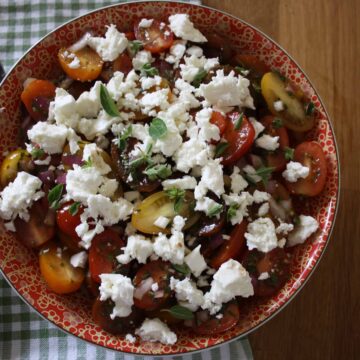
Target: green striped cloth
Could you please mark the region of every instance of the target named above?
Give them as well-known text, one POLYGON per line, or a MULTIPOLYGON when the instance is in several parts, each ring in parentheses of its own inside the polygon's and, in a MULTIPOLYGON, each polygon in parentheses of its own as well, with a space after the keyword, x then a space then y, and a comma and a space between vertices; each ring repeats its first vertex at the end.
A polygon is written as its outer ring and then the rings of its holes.
MULTIPOLYGON (((50 323, 41 318, 37 313, 26 305, 9 286, 0 274, 0 360, 30 359, 35 360, 41 359, 92 360, 106 360, 110 359, 127 360, 139 360, 144 358, 120 354, 116 352, 92 345, 75 337, 66 334, 50 323)), ((0 0, 0 61, 7 72, 14 62, 33 44, 48 32, 70 19, 102 6, 123 2, 124 1, 82 0, 30 0, 0 0)), ((248 339, 243 339, 217 348, 192 355, 173 357, 177 360, 245 360, 252 359, 252 354, 248 339)), ((192 0, 192 2, 200 3, 200 1, 192 0)))

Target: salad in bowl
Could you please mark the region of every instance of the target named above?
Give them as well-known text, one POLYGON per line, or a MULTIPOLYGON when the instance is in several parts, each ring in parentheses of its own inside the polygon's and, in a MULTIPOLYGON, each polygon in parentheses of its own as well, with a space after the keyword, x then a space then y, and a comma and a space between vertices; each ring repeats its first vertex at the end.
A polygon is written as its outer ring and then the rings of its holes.
POLYGON ((314 135, 318 108, 300 87, 254 55, 233 50, 219 33, 199 31, 187 13, 178 12, 161 19, 151 16, 138 17, 126 32, 113 23, 105 24, 101 36, 90 31, 79 34, 76 41, 56 49, 57 74, 56 78, 28 77, 24 82, 20 98, 23 106, 21 146, 7 153, 0 168, 0 213, 5 228, 37 256, 42 283, 59 298, 81 293, 92 304, 86 309, 94 326, 131 344, 160 343, 165 346, 173 346, 185 331, 195 337, 221 336, 237 329, 248 307, 278 294, 291 279, 295 250, 319 232, 321 225, 316 217, 299 205, 320 197, 328 181, 328 161, 321 145, 314 135))

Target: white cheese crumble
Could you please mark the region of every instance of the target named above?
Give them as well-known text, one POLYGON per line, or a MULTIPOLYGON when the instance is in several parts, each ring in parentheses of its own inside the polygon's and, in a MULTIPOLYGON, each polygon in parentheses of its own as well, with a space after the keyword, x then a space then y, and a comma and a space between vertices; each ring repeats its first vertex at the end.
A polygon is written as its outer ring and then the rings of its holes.
POLYGON ((153 245, 151 241, 142 235, 132 235, 128 237, 126 247, 121 248, 124 252, 124 253, 116 257, 117 261, 122 264, 126 264, 135 259, 140 263, 145 264, 147 259, 153 252, 153 245))
POLYGON ((199 277, 202 272, 207 268, 207 265, 203 256, 200 252, 201 246, 202 245, 198 245, 195 249, 190 252, 184 259, 184 261, 188 266, 195 277, 199 277))
POLYGON ((231 259, 222 264, 218 270, 214 275, 211 285, 211 290, 204 295, 204 304, 201 308, 210 310, 210 314, 216 314, 221 308, 222 304, 231 300, 237 296, 248 297, 254 295, 254 291, 250 276, 243 266, 236 260, 231 259))
POLYGON ((160 341, 162 344, 171 345, 177 342, 177 337, 175 333, 170 330, 168 326, 159 319, 155 318, 156 319, 145 319, 140 328, 135 330, 135 334, 141 337, 142 340, 146 341, 155 342, 160 341))
POLYGON ((185 54, 186 46, 186 41, 182 40, 176 40, 178 41, 174 41, 173 45, 171 46, 169 50, 169 54, 165 59, 168 63, 173 64, 174 64, 174 67, 178 67, 180 61, 184 55, 185 54))
POLYGON ((195 76, 200 72, 198 71, 204 70, 207 72, 219 65, 219 58, 207 58, 203 56, 199 58, 198 56, 193 55, 189 57, 185 56, 184 59, 184 63, 180 64, 179 66, 181 70, 180 73, 183 80, 190 83, 194 80, 195 76))
POLYGON ((291 182, 295 182, 299 179, 302 178, 306 178, 309 174, 310 169, 307 167, 298 162, 290 161, 291 162, 287 163, 286 169, 282 174, 282 175, 287 181, 291 182))
POLYGON ((137 70, 141 70, 141 69, 145 64, 152 63, 154 60, 151 54, 151 52, 144 50, 140 50, 142 51, 137 52, 136 56, 132 59, 132 64, 134 69, 137 70))
POLYGON ((240 195, 235 194, 231 194, 229 195, 225 194, 222 196, 227 206, 232 206, 235 208, 235 212, 234 216, 232 216, 230 220, 232 225, 240 224, 243 221, 244 217, 248 216, 248 206, 252 205, 254 200, 253 199, 252 195, 248 192, 243 191, 240 195))
POLYGON ((220 206, 222 205, 208 197, 204 197, 197 200, 195 208, 195 211, 201 211, 205 213, 207 216, 211 211, 211 210, 220 206))
POLYGON ((201 306, 203 305, 204 301, 203 292, 197 288, 195 283, 186 278, 181 281, 171 276, 170 281, 170 286, 171 290, 175 291, 175 295, 180 305, 185 307, 189 309, 194 312, 201 306))
POLYGON ((169 16, 169 26, 172 32, 178 37, 185 40, 189 40, 193 42, 207 42, 206 38, 199 30, 194 27, 194 25, 189 18, 189 14, 177 14, 169 16))
POLYGON ((154 221, 154 225, 162 229, 165 229, 168 225, 170 223, 170 219, 166 217, 162 216, 160 216, 154 221))
POLYGON ((72 69, 77 69, 79 68, 81 64, 79 58, 76 56, 74 56, 72 61, 69 64, 68 62, 68 67, 72 69))
POLYGON ((259 207, 258 212, 258 216, 261 217, 265 216, 269 213, 270 207, 268 202, 264 203, 259 207))
POLYGON ((255 140, 259 135, 265 128, 262 123, 258 121, 253 117, 249 117, 249 120, 253 127, 255 131, 255 140))
POLYGON ((143 90, 147 90, 153 87, 161 85, 162 79, 160 76, 156 75, 153 77, 147 77, 145 76, 140 78, 141 87, 143 90))
POLYGON ((151 27, 152 24, 154 20, 152 19, 148 19, 145 18, 141 19, 141 20, 138 25, 141 28, 147 28, 151 27))
POLYGON ((271 136, 267 134, 265 134, 255 140, 255 145, 266 150, 271 151, 275 151, 280 146, 278 140, 279 142, 279 136, 271 136))
POLYGON ((280 112, 285 110, 285 106, 283 102, 280 100, 276 100, 278 101, 274 101, 273 106, 275 110, 275 111, 280 112))
POLYGON ((0 216, 6 220, 14 220, 17 216, 26 221, 30 220, 28 210, 34 202, 44 196, 44 192, 40 191, 42 184, 40 179, 26 172, 19 172, 14 181, 9 183, 0 194, 0 216))
POLYGON ((134 343, 136 342, 136 337, 129 333, 128 335, 127 333, 125 337, 126 341, 127 341, 133 344, 134 343))
POLYGON ((100 92, 101 85, 101 81, 96 81, 96 82, 89 91, 85 91, 80 95, 76 101, 76 109, 79 115, 82 117, 92 118, 97 116, 99 112, 101 107, 100 92))
POLYGON ((319 226, 317 220, 310 216, 300 215, 299 218, 299 224, 295 226, 295 229, 289 234, 288 239, 287 246, 293 246, 304 243, 310 236, 318 230, 319 226))
POLYGON ((120 274, 100 274, 101 284, 99 288, 100 294, 100 300, 103 301, 110 299, 115 303, 112 313, 110 314, 110 318, 113 319, 116 317, 126 317, 131 314, 131 310, 133 303, 133 299, 134 287, 131 279, 127 277, 120 274))
POLYGON ((203 51, 201 47, 197 46, 191 46, 186 50, 186 54, 190 56, 202 57, 203 55, 203 51))
POLYGON ((258 280, 265 280, 269 278, 270 278, 270 276, 268 272, 263 272, 258 276, 258 280))
POLYGON ((286 235, 294 229, 294 225, 290 223, 286 223, 281 221, 281 219, 277 219, 281 222, 280 223, 276 229, 276 233, 278 234, 282 234, 286 235))
POLYGON ((190 176, 185 176, 181 178, 164 180, 162 183, 164 190, 172 188, 183 189, 195 189, 197 182, 195 178, 190 176))
POLYGON ((270 200, 271 196, 272 195, 268 193, 263 191, 255 190, 253 194, 253 198, 255 203, 259 204, 270 200))
POLYGON ((234 166, 233 171, 234 172, 230 175, 231 181, 231 189, 232 193, 238 194, 242 191, 245 190, 248 185, 248 182, 244 179, 240 173, 240 169, 236 166, 234 166))
POLYGON ((85 268, 88 256, 86 251, 82 251, 80 252, 75 254, 71 256, 70 261, 71 265, 74 267, 76 267, 85 268))
POLYGON ((245 237, 247 241, 247 246, 249 250, 256 249, 260 251, 265 253, 270 251, 277 247, 277 238, 273 221, 269 218, 259 218, 249 224, 248 225, 246 234, 245 232, 245 237))

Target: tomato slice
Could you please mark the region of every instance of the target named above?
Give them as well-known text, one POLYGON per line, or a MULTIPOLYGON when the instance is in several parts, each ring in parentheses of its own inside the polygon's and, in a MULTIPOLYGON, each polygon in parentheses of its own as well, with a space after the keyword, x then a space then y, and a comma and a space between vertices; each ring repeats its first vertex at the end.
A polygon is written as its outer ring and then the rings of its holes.
POLYGON ((50 102, 54 99, 55 95, 55 91, 56 87, 52 82, 46 80, 42 80, 36 79, 37 80, 30 81, 21 94, 21 99, 25 106, 30 116, 35 120, 46 120, 48 116, 48 111, 50 102))
POLYGON ((225 116, 219 112, 217 111, 213 111, 210 121, 210 123, 215 125, 218 126, 220 135, 221 137, 224 133, 227 125, 227 120, 225 116))
POLYGON ((110 314, 112 313, 114 306, 114 302, 109 299, 105 301, 101 301, 98 297, 94 303, 92 307, 92 315, 94 322, 100 326, 101 328, 110 333, 116 335, 125 334, 136 328, 141 322, 144 318, 143 312, 133 307, 131 314, 126 317, 116 317, 113 319, 110 318, 110 314))
POLYGON ((70 264, 70 256, 69 252, 63 250, 53 243, 42 248, 39 255, 39 261, 41 273, 49 287, 57 294, 65 294, 73 292, 80 288, 85 278, 84 270, 78 267, 76 268, 70 264))
POLYGON ((139 308, 149 310, 153 310, 158 309, 165 304, 171 295, 170 284, 170 275, 171 277, 170 268, 170 263, 157 260, 148 263, 141 267, 137 272, 133 280, 135 286, 134 299, 134 305, 139 308), (155 293, 151 288, 142 293, 142 287, 144 287, 144 283, 148 278, 152 278, 153 282, 158 284, 158 289, 155 293), (139 296, 136 296, 138 292, 139 296))
POLYGON ((262 118, 261 121, 265 127, 267 134, 271 136, 279 136, 279 148, 273 152, 269 152, 266 157, 267 166, 274 168, 274 171, 282 171, 286 166, 287 159, 286 161, 284 150, 289 146, 289 138, 287 130, 284 126, 275 126, 276 121, 277 117, 269 115, 262 118))
POLYGON ((304 166, 306 166, 310 169, 309 174, 306 178, 300 179, 293 183, 289 182, 285 183, 290 192, 300 195, 312 196, 316 196, 324 189, 327 176, 327 164, 324 152, 319 144, 313 141, 309 142, 303 142, 296 147, 294 154, 294 161, 300 162, 304 166))
POLYGON ((126 75, 131 71, 133 67, 132 65, 132 61, 128 54, 124 52, 124 53, 120 54, 118 58, 116 59, 106 67, 104 65, 104 68, 101 73, 101 77, 107 82, 112 78, 114 73, 118 71, 122 72, 126 75))
POLYGON ((222 162, 224 165, 228 165, 232 164, 245 155, 250 148, 253 143, 255 135, 255 131, 252 125, 244 115, 239 129, 236 129, 235 127, 240 115, 238 112, 233 112, 228 115, 229 120, 225 131, 223 137, 228 144, 228 146, 222 155, 223 159, 222 162))
POLYGON ((252 277, 252 281, 254 288, 254 294, 261 297, 270 296, 278 292, 290 278, 290 255, 285 253, 284 249, 276 248, 268 253, 263 253, 256 250, 248 251, 245 255, 242 263, 252 277), (269 277, 264 280, 259 280, 258 278, 261 273, 268 273, 269 277))
POLYGON ((220 320, 214 316, 212 316, 208 319, 202 322, 199 315, 199 311, 196 315, 196 319, 193 328, 194 332, 199 335, 213 335, 217 334, 222 333, 234 327, 238 323, 240 316, 239 308, 236 299, 224 305, 222 310, 218 313, 224 315, 220 320))
POLYGON ((139 27, 139 21, 136 22, 134 26, 134 31, 136 39, 142 42, 145 50, 149 51, 152 53, 159 53, 165 50, 170 48, 173 43, 174 39, 174 34, 167 25, 163 26, 160 26, 160 22, 157 20, 153 20, 151 26, 146 28, 142 27, 139 27))
POLYGON ((58 226, 61 231, 77 241, 81 241, 75 230, 77 226, 81 223, 80 216, 83 212, 83 207, 84 206, 80 205, 76 214, 71 215, 70 208, 74 203, 73 201, 70 201, 61 206, 61 208, 57 210, 56 217, 56 221, 58 226))
POLYGON ((225 241, 224 243, 217 252, 215 256, 210 260, 210 266, 213 268, 218 269, 223 263, 232 258, 238 258, 245 248, 245 239, 244 235, 246 231, 247 227, 247 222, 244 220, 239 224, 234 227, 230 235, 230 239, 225 241))
POLYGON ((85 47, 75 52, 71 52, 70 50, 63 48, 60 49, 58 53, 58 59, 61 66, 65 73, 71 78, 82 82, 96 80, 94 79, 98 78, 102 70, 103 65, 103 61, 98 54, 94 50, 89 47, 85 47), (73 68, 71 64, 74 60, 74 58, 79 60, 79 64, 78 67, 73 68))
POLYGON ((112 273, 117 270, 120 265, 116 260, 116 256, 120 255, 122 252, 121 248, 125 246, 125 244, 123 240, 118 233, 110 229, 108 229, 103 232, 95 236, 92 241, 91 246, 89 250, 89 267, 91 274, 92 279, 100 284, 101 281, 99 275, 106 273, 112 273))

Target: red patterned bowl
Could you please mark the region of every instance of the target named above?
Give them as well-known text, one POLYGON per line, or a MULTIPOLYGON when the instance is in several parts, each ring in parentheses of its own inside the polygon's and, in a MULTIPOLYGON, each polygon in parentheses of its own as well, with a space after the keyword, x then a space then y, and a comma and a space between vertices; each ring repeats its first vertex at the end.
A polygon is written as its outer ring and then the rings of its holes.
POLYGON ((326 111, 314 88, 304 73, 285 51, 265 35, 251 26, 232 16, 211 8, 183 3, 165 2, 139 2, 111 6, 95 11, 71 21, 52 32, 30 49, 12 69, 2 83, 0 90, 0 106, 5 108, 0 117, 0 154, 15 149, 18 145, 18 138, 20 123, 20 96, 23 82, 27 77, 54 78, 59 70, 56 54, 59 48, 72 44, 86 31, 90 29, 102 35, 107 24, 114 23, 121 30, 130 29, 134 20, 139 17, 164 17, 176 13, 188 13, 197 27, 205 32, 216 31, 228 38, 234 48, 251 52, 257 55, 273 68, 278 69, 302 89, 315 104, 318 110, 316 127, 310 136, 320 143, 327 157, 329 174, 326 187, 322 195, 303 203, 303 211, 315 217, 321 226, 315 237, 293 250, 294 259, 291 278, 280 292, 272 298, 248 302, 243 306, 241 320, 237 327, 223 334, 209 337, 197 336, 184 331, 180 333, 178 342, 172 346, 146 342, 131 344, 124 337, 110 335, 95 325, 91 317, 90 302, 85 292, 64 296, 57 295, 49 290, 40 275, 37 254, 27 249, 10 234, 5 232, 1 224, 0 229, 0 266, 5 277, 22 298, 44 317, 65 331, 95 344, 129 353, 161 355, 168 354, 182 354, 211 347, 247 335, 276 314, 297 294, 313 272, 327 245, 334 222, 339 196, 339 165, 334 133, 326 111))

